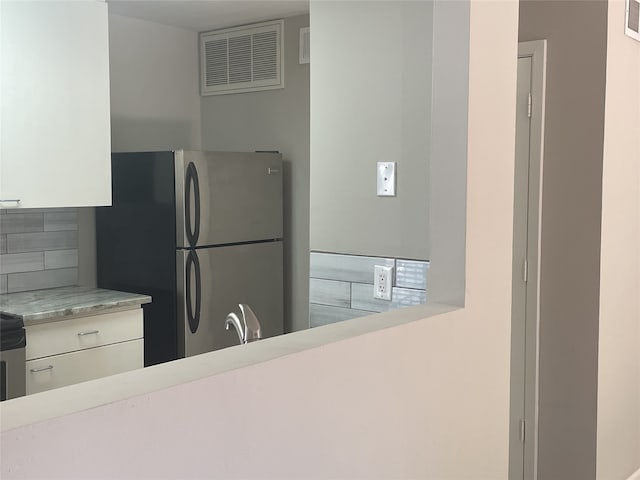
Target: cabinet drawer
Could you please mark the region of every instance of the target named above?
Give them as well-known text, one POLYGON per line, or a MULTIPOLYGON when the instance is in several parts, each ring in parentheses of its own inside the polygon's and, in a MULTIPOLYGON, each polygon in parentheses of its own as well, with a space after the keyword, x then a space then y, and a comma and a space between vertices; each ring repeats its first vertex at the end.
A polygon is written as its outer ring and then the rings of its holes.
POLYGON ((30 326, 26 327, 26 359, 29 360, 101 346, 143 337, 143 309, 137 309, 65 320, 30 326))
POLYGON ((119 373, 143 367, 143 340, 139 339, 116 344, 28 361, 26 363, 26 391, 27 395, 119 373))

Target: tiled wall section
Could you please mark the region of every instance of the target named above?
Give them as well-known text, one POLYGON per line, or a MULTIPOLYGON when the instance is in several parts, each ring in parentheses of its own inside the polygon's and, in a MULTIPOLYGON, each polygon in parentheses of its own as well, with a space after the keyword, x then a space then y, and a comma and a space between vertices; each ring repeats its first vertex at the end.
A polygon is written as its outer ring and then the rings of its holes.
POLYGON ((393 309, 426 303, 427 275, 430 262, 400 259, 311 252, 310 257, 310 325, 314 327, 393 309), (373 298, 374 265, 394 266, 394 279, 391 302, 373 298))
POLYGON ((0 210, 0 293, 9 293, 47 288, 76 285, 78 280, 78 261, 77 208, 64 208, 62 209, 30 209, 0 210))

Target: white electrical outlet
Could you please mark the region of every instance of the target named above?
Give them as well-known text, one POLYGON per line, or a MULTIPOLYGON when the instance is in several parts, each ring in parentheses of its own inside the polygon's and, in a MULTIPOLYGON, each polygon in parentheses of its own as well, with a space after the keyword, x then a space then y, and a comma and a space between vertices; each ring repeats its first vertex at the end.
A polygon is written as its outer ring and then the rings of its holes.
POLYGON ((393 266, 388 266, 374 265, 374 298, 391 301, 392 300, 393 266))

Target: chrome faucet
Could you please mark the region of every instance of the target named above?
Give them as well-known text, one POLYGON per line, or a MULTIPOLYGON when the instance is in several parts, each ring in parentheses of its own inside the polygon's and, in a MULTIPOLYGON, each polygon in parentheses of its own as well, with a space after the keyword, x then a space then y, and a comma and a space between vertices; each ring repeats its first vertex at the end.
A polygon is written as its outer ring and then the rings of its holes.
POLYGON ((240 316, 238 316, 234 311, 228 314, 225 321, 225 329, 229 330, 230 326, 234 327, 238 335, 240 344, 245 344, 262 338, 260 323, 251 308, 246 304, 239 304, 240 316))

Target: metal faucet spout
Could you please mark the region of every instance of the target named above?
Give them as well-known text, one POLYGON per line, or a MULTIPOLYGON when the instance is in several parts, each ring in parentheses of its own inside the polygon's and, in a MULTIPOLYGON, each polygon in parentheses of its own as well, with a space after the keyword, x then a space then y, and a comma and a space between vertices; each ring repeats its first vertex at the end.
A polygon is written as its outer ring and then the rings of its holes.
POLYGON ((238 335, 240 344, 245 344, 262 338, 261 325, 251 308, 246 304, 239 304, 240 316, 238 316, 234 311, 228 314, 225 320, 225 329, 228 330, 232 324, 238 335))
POLYGON ((235 313, 231 312, 227 316, 225 320, 225 330, 229 330, 230 326, 234 327, 238 335, 240 344, 246 343, 244 335, 244 329, 239 318, 235 313))
POLYGON ((251 342, 262 338, 261 325, 255 314, 250 307, 246 304, 239 304, 240 311, 241 311, 245 326, 245 343, 251 342))

